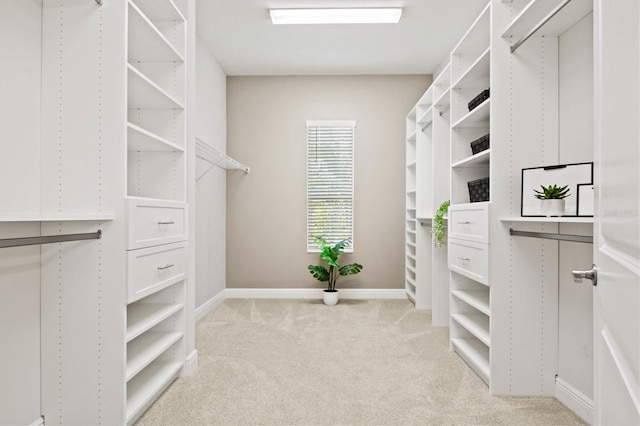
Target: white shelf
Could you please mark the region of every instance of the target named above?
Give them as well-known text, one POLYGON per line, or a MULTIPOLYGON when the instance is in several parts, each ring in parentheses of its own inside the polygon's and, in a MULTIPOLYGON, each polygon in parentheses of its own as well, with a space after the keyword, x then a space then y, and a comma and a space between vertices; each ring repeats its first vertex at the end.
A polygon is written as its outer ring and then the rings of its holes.
POLYGON ((133 0, 133 3, 152 21, 187 21, 175 4, 170 0, 133 0))
MULTIPOLYGON (((434 108, 435 106, 436 110, 441 110, 446 107, 450 106, 450 88, 449 88, 444 91, 444 92, 434 103, 434 108)), ((438 111, 439 115, 440 111, 438 111)))
POLYGON ((132 65, 128 63, 128 108, 153 109, 184 109, 183 105, 156 84, 132 65))
POLYGON ((451 166, 452 168, 467 167, 483 165, 488 165, 490 161, 490 149, 488 149, 483 151, 452 164, 451 166))
POLYGON ((416 164, 416 161, 413 161, 407 165, 407 168, 415 168, 416 164))
POLYGON ((414 261, 416 261, 416 257, 414 255, 410 254, 407 253, 406 256, 406 258, 410 259, 414 261))
MULTIPOLYGON (((502 34, 502 37, 510 37, 521 38, 531 30, 565 0, 531 0, 517 16, 513 20, 502 34)), ((593 0, 572 0, 534 34, 537 36, 559 36, 581 19, 593 10, 593 0)))
POLYGON ((414 292, 408 288, 405 288, 407 295, 411 301, 415 303, 415 292, 414 292))
POLYGON ((428 110, 417 120, 417 124, 421 126, 423 128, 427 125, 433 121, 433 106, 430 106, 428 110))
POLYGON ((141 335, 127 344, 127 357, 126 380, 129 381, 173 344, 183 336, 183 332, 148 332, 141 335))
POLYGON ((484 344, 476 339, 463 339, 460 338, 451 340, 452 345, 456 348, 456 352, 458 352, 481 377, 488 384, 490 375, 489 352, 489 348, 484 344))
POLYGON ((415 248, 416 246, 416 244, 412 242, 406 242, 407 245, 412 247, 415 248))
POLYGON ((415 142, 416 138, 417 130, 415 130, 407 137, 407 141, 411 142, 415 142))
POLYGON ((415 274, 416 274, 416 272, 415 268, 409 265, 406 266, 407 270, 408 270, 415 274))
POLYGON ((127 147, 128 151, 161 151, 184 152, 185 149, 151 132, 131 123, 127 123, 127 147))
POLYGON ((176 376, 179 371, 183 366, 183 362, 153 362, 135 377, 127 383, 127 424, 133 419, 153 401, 158 395, 176 376))
POLYGON ((129 29, 128 58, 130 62, 184 62, 184 58, 138 7, 133 2, 129 1, 129 29))
POLYGON ((92 213, 90 214, 18 214, 0 215, 0 223, 5 222, 61 222, 84 221, 109 221, 114 220, 114 215, 107 213, 92 213))
POLYGON ((134 303, 127 306, 127 324, 126 341, 129 342, 151 328, 182 309, 184 305, 180 304, 143 303, 134 303))
POLYGON ((417 193, 416 192, 416 190, 414 189, 410 190, 408 190, 407 193, 408 195, 413 194, 417 193))
POLYGON ((453 290, 452 293, 453 296, 466 303, 488 316, 490 316, 490 294, 488 290, 453 290))
POLYGON ((523 222, 546 223, 575 223, 594 224, 594 217, 519 217, 513 216, 515 217, 504 217, 500 218, 500 222, 523 222))
POLYGON ((489 127, 490 109, 490 103, 491 99, 487 99, 480 105, 468 113, 452 125, 452 129, 465 128, 470 128, 489 127))
POLYGON ((459 55, 465 55, 482 52, 490 45, 490 12, 491 2, 490 2, 481 13, 453 50, 452 52, 452 56, 459 55))
POLYGON ((490 345, 490 326, 489 324, 490 320, 488 316, 483 314, 459 314, 452 314, 452 318, 460 325, 476 337, 489 348, 490 345))
POLYGON ((406 283, 413 287, 415 290, 416 285, 414 280, 410 278, 407 277, 406 279, 406 283))
POLYGON ((490 77, 490 48, 487 48, 480 56, 458 80, 451 86, 455 89, 458 89, 462 87, 467 88, 485 88, 489 87, 490 77))

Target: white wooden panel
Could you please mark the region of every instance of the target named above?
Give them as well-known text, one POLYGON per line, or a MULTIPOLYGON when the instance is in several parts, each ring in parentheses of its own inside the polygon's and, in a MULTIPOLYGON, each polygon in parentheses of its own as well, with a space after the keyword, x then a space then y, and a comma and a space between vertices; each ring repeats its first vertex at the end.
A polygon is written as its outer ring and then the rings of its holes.
POLYGON ((42 2, 38 0, 10 0, 0 2, 0 202, 0 215, 15 214, 36 214, 40 212, 40 107, 41 85, 41 45, 42 33, 41 24, 42 2))
POLYGON ((167 287, 184 279, 186 271, 186 243, 175 243, 154 247, 127 251, 127 276, 128 302, 130 303, 167 287))
POLYGON ((130 250, 186 240, 187 232, 187 211, 186 204, 159 200, 149 200, 137 198, 127 198, 127 212, 128 240, 127 249, 130 250))
MULTIPOLYGON (((2 338, 0 354, 0 421, 4 424, 30 424, 40 417, 40 250, 38 246, 6 248, 0 250, 0 334, 2 338)), ((0 224, 0 238, 15 238, 40 235, 40 225, 31 223, 19 224, 0 224)), ((0 11, 3 5, 0 1, 0 11)))

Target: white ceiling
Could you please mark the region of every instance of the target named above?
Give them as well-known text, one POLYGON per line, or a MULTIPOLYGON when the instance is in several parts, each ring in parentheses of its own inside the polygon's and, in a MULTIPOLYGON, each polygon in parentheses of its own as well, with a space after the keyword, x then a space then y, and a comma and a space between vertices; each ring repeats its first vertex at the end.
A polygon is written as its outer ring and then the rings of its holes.
POLYGON ((364 74, 431 74, 436 70, 486 4, 488 0, 197 0, 197 33, 228 75, 341 75, 364 74), (403 16, 399 24, 353 25, 271 25, 268 8, 353 7, 370 7, 403 7, 403 16))

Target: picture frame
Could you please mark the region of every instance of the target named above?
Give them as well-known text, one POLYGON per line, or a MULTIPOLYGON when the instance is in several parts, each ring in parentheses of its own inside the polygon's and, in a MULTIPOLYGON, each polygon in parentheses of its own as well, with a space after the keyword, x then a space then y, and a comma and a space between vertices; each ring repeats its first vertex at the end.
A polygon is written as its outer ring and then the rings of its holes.
POLYGON ((521 190, 521 217, 545 217, 542 211, 541 202, 534 196, 534 189, 539 190, 541 186, 557 185, 562 186, 568 185, 570 191, 565 203, 564 217, 577 217, 581 214, 588 217, 589 206, 588 202, 589 194, 587 186, 593 187, 593 161, 584 163, 575 163, 536 167, 522 169, 521 190), (583 196, 583 207, 579 209, 579 198, 580 192, 583 196), (584 189, 578 189, 584 185, 584 189))
POLYGON ((594 184, 579 184, 577 190, 577 217, 594 217, 594 184))

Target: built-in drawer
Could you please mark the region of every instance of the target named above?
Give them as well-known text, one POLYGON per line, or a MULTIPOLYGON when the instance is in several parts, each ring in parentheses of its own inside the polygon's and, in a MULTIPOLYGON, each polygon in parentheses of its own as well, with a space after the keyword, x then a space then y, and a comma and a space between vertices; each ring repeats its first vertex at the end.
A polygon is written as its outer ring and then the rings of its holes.
POLYGON ((485 244, 468 241, 453 239, 449 239, 448 246, 448 253, 449 269, 485 285, 489 285, 489 278, 488 274, 489 268, 489 254, 488 250, 489 246, 485 244))
POLYGON ((184 279, 186 275, 187 243, 182 242, 129 251, 127 253, 127 277, 128 303, 131 303, 167 287, 184 279))
POLYGON ((187 210, 186 203, 130 197, 127 201, 127 227, 128 239, 127 250, 136 249, 174 242, 185 241, 187 237, 187 210))
POLYGON ((448 234, 449 238, 485 243, 489 243, 489 218, 488 214, 489 206, 488 202, 475 204, 454 205, 449 208, 448 215, 448 234))

